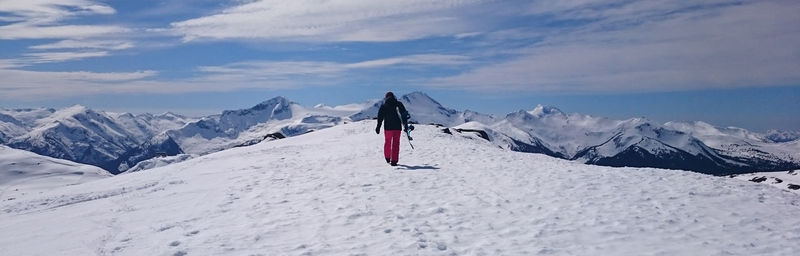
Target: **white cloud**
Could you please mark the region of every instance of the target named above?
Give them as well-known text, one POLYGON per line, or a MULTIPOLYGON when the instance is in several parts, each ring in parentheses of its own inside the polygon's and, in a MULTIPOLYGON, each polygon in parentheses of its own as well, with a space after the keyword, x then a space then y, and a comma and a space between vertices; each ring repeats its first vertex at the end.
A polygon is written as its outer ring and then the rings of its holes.
POLYGON ((20 70, 18 65, 14 65, 15 61, 0 59, 0 76, 5 78, 0 85, 0 99, 13 98, 17 100, 49 98, 80 95, 133 93, 175 93, 229 91, 257 88, 264 89, 280 89, 316 86, 328 86, 340 84, 358 71, 385 68, 419 68, 449 66, 457 66, 471 63, 470 59, 465 56, 428 54, 429 55, 413 55, 346 63, 342 62, 286 61, 260 61, 240 62, 217 66, 205 66, 197 68, 200 74, 194 77, 171 80, 158 79, 156 71, 121 72, 111 73, 85 72, 55 72, 20 70))
POLYGON ((63 40, 56 42, 52 43, 33 46, 29 47, 30 49, 41 50, 68 49, 94 49, 117 50, 122 50, 130 48, 134 46, 132 42, 128 41, 114 40, 63 40))
POLYGON ((184 40, 205 39, 255 39, 297 41, 351 41, 380 42, 409 40, 435 36, 451 36, 471 32, 474 27, 491 20, 475 21, 468 17, 469 12, 467 7, 475 7, 486 1, 474 0, 454 0, 432 1, 408 0, 383 1, 361 0, 339 0, 325 1, 303 0, 292 1, 270 0, 247 1, 242 4, 224 10, 216 14, 174 23, 172 25, 175 31, 184 36, 184 40))
POLYGON ((356 63, 347 64, 346 67, 351 68, 376 68, 399 65, 410 65, 433 66, 442 66, 463 65, 471 63, 471 58, 466 56, 458 55, 430 54, 420 54, 416 55, 413 55, 365 61, 356 63))
POLYGON ((111 34, 115 34, 129 32, 130 30, 126 28, 117 26, 87 25, 61 25, 43 26, 27 23, 17 23, 12 25, 0 26, 0 40, 35 39, 54 39, 71 38, 82 39, 101 36, 107 36, 111 34))
POLYGON ((76 81, 95 82, 101 83, 106 82, 117 82, 135 80, 147 78, 155 76, 158 72, 154 71, 120 72, 115 72, 103 73, 83 71, 65 72, 41 71, 33 71, 9 69, 0 69, 0 73, 4 77, 11 80, 3 83, 4 87, 18 87, 22 85, 26 85, 31 87, 46 86, 52 86, 54 81, 62 81, 67 83, 76 81))
POLYGON ((143 88, 128 86, 139 80, 154 77, 158 73, 154 71, 120 72, 115 72, 103 73, 82 71, 68 72, 36 71, 31 71, 0 67, 0 77, 4 78, 2 83, 0 83, 0 98, 20 100, 31 99, 54 98, 77 95, 98 94, 111 90, 125 90, 129 92, 135 92, 143 88), (122 87, 126 89, 115 88, 118 86, 122 87))
POLYGON ((87 58, 108 56, 112 50, 120 50, 133 47, 132 43, 123 41, 101 39, 122 34, 131 30, 122 26, 106 25, 90 25, 64 24, 68 21, 73 21, 76 17, 90 15, 109 15, 117 13, 114 9, 102 2, 86 0, 28 0, 24 1, 0 0, 0 12, 5 15, 1 19, 11 23, 0 27, 0 40, 43 39, 67 39, 53 43, 38 45, 28 48, 38 52, 26 53, 21 53, 22 57, 13 61, 15 66, 5 66, 0 68, 27 66, 40 63, 60 62, 87 58))
POLYGON ((117 13, 114 9, 104 4, 95 1, 81 0, 28 0, 24 1, 6 0, 0 0, 0 13, 8 13, 3 19, 14 23, 0 27, 0 39, 10 40, 21 39, 75 38, 84 38, 115 33, 128 32, 126 28, 118 26, 100 25, 66 25, 60 24, 63 20, 77 16, 88 15, 107 15, 117 13))
POLYGON ((88 51, 86 52, 49 52, 29 53, 24 55, 28 57, 25 62, 32 63, 38 63, 61 62, 71 60, 76 60, 88 58, 108 56, 110 54, 106 51, 88 51))
POLYGON ((105 15, 117 13, 114 9, 109 6, 96 1, 84 0, 27 0, 23 1, 15 0, 0 0, 0 12, 9 13, 11 17, 16 17, 23 18, 32 23, 51 23, 71 16, 78 15, 104 14, 105 15))
POLYGON ((193 85, 188 83, 175 83, 157 82, 152 80, 159 72, 149 70, 130 72, 97 72, 81 71, 67 72, 33 71, 4 68, 0 68, 0 76, 5 80, 0 85, 0 99, 12 99, 17 101, 34 100, 39 101, 45 99, 104 94, 138 93, 147 92, 163 93, 181 90, 191 89, 193 85))
POLYGON ((362 69, 373 69, 395 67, 455 66, 467 64, 471 61, 468 57, 457 55, 425 54, 421 55, 411 55, 349 63, 304 61, 255 61, 234 63, 221 66, 209 66, 199 67, 200 71, 209 75, 203 78, 218 81, 253 81, 258 80, 271 81, 284 80, 289 81, 298 80, 294 83, 308 82, 309 79, 326 79, 339 76, 351 71, 362 69))
MULTIPOLYGON (((800 1, 760 1, 737 4, 720 4, 727 1, 714 1, 711 6, 697 6, 688 1, 631 1, 627 4, 601 7, 594 5, 581 9, 585 1, 567 1, 563 12, 555 12, 558 19, 568 20, 577 17, 592 17, 600 20, 557 33, 547 34, 544 40, 521 50, 522 54, 505 61, 494 61, 476 69, 455 76, 433 79, 431 86, 485 90, 551 91, 556 92, 630 92, 688 90, 707 88, 727 88, 761 86, 800 85, 800 48, 796 46, 800 39, 800 1)), ((562 10, 552 6, 552 10, 562 10)))

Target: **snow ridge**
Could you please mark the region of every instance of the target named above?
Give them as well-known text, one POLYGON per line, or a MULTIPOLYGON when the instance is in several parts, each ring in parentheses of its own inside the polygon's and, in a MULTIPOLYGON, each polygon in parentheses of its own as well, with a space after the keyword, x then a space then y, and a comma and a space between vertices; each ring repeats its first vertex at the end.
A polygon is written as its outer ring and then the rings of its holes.
POLYGON ((414 137, 422 143, 414 150, 402 147, 399 167, 386 166, 379 152, 383 137, 374 133, 374 122, 364 121, 345 124, 303 135, 218 152, 171 165, 49 191, 32 198, 0 202, 0 247, 8 255, 96 254, 133 255, 249 255, 265 253, 281 255, 339 255, 356 254, 379 255, 711 255, 795 255, 800 238, 800 208, 796 194, 751 182, 688 172, 646 168, 613 168, 588 165, 545 156, 507 151, 469 132, 443 132, 442 127, 419 124, 414 137))

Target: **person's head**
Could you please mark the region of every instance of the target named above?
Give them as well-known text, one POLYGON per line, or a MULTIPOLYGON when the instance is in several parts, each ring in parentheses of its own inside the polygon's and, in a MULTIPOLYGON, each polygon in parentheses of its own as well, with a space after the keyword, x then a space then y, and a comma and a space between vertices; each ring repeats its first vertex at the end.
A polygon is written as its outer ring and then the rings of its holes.
POLYGON ((385 95, 385 99, 389 99, 390 98, 394 99, 395 97, 393 93, 391 92, 387 92, 385 95))

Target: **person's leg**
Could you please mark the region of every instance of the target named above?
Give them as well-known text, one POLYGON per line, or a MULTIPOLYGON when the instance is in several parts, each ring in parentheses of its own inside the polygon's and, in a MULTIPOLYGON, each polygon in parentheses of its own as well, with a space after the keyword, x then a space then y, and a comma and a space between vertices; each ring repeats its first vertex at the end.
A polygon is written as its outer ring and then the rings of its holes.
POLYGON ((391 146, 392 144, 391 152, 392 150, 391 162, 396 163, 399 161, 400 142, 401 132, 400 130, 393 130, 392 133, 392 141, 391 146))
POLYGON ((384 149, 384 153, 385 159, 386 159, 388 163, 391 159, 392 147, 391 149, 392 143, 392 135, 391 135, 389 130, 385 130, 384 132, 385 138, 384 149))

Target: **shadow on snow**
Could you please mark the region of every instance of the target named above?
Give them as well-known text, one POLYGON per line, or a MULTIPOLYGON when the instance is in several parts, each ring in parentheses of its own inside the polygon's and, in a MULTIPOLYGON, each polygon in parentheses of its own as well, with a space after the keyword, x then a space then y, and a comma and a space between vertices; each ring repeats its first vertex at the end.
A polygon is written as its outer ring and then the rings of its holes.
POLYGON ((402 164, 398 164, 398 167, 402 167, 408 170, 437 170, 441 168, 433 166, 428 165, 416 166, 411 166, 402 164))

